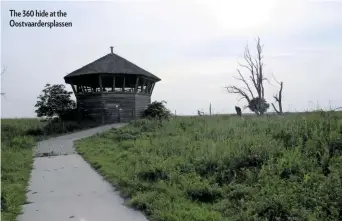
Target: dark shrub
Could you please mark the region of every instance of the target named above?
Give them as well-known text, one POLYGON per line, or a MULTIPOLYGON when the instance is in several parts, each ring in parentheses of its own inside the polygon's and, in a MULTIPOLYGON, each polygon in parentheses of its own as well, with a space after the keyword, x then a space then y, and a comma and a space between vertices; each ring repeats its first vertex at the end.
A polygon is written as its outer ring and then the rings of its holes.
POLYGON ((168 177, 167 173, 163 171, 160 169, 153 169, 155 170, 149 169, 151 170, 139 172, 138 175, 139 178, 145 181, 156 182, 158 180, 166 180, 168 177))
POLYGON ((249 155, 243 158, 238 158, 233 166, 233 169, 237 169, 238 170, 244 168, 249 168, 253 167, 257 168, 261 168, 263 161, 260 156, 256 155, 249 155))
POLYGON ((250 110, 259 114, 260 114, 266 113, 270 106, 264 98, 262 98, 256 97, 251 100, 248 106, 248 107, 250 110))
POLYGON ((165 101, 157 102, 159 101, 155 101, 150 104, 149 104, 147 108, 143 113, 143 117, 148 118, 166 119, 168 119, 171 115, 170 111, 165 107, 164 102, 166 105, 166 102, 165 101))
POLYGON ((329 153, 330 157, 334 156, 334 155, 338 156, 342 154, 342 137, 339 138, 335 140, 330 142, 329 147, 329 153))
POLYGON ((40 136, 45 134, 43 128, 31 128, 30 130, 29 128, 26 132, 26 135, 33 136, 40 136))
POLYGON ((301 172, 298 169, 294 168, 284 168, 280 173, 280 178, 283 179, 289 179, 291 175, 295 175, 302 176, 301 172))
POLYGON ((82 128, 81 125, 76 122, 70 121, 65 122, 56 120, 57 121, 50 121, 44 128, 44 132, 45 130, 46 134, 55 134, 71 132, 78 130, 82 128))
POLYGON ((198 201, 206 203, 211 203, 221 198, 222 196, 221 190, 220 192, 219 189, 209 188, 210 187, 205 187, 203 188, 194 188, 187 190, 187 194, 191 200, 198 201))

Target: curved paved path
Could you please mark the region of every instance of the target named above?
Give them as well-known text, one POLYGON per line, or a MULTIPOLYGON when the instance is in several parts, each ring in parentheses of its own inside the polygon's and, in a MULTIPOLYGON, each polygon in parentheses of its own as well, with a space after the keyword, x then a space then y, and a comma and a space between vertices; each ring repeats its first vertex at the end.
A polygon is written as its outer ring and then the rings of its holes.
POLYGON ((81 156, 76 153, 73 147, 73 141, 90 136, 97 133, 103 132, 112 128, 119 128, 125 124, 114 124, 112 125, 107 125, 54 138, 39 143, 35 153, 42 155, 53 152, 56 156, 46 157, 36 157, 34 161, 34 167, 31 174, 27 196, 29 203, 23 206, 23 214, 18 217, 18 221, 120 221, 147 221, 147 219, 140 213, 123 205, 124 201, 108 182, 104 181, 102 177, 95 171, 90 166, 81 156))

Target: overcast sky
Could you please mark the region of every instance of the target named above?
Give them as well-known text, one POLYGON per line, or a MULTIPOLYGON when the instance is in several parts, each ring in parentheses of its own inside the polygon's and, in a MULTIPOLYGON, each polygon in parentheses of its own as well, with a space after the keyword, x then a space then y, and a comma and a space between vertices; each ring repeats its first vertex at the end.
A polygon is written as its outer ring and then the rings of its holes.
MULTIPOLYGON (((318 107, 325 108, 342 106, 341 86, 342 78, 342 0, 257 0, 180 0, 145 0, 137 1, 124 0, 108 2, 20 2, 2 2, 1 17, 1 57, 2 67, 6 66, 7 70, 1 78, 1 91, 6 93, 1 102, 2 117, 35 117, 34 106, 41 91, 46 83, 55 84, 64 83, 63 76, 109 53, 111 45, 115 46, 114 52, 163 79, 156 84, 151 100, 166 100, 168 108, 173 112, 177 109, 177 114, 196 114, 198 110, 208 111, 210 102, 214 113, 227 113, 234 112, 234 105, 244 106, 244 101, 238 102, 236 96, 226 92, 224 86, 231 84, 240 84, 234 79, 238 62, 242 62, 244 48, 247 43, 254 49, 256 36, 260 36, 264 47, 265 74, 272 80, 272 74, 279 80, 284 81, 284 111, 302 111, 318 107), (22 10, 61 10, 67 12, 67 18, 54 18, 60 21, 72 21, 72 28, 16 28, 8 26, 11 19, 18 21, 27 19, 10 17, 9 9, 22 10)), ((265 85, 267 99, 273 102, 272 96, 278 89, 273 86, 265 85)))

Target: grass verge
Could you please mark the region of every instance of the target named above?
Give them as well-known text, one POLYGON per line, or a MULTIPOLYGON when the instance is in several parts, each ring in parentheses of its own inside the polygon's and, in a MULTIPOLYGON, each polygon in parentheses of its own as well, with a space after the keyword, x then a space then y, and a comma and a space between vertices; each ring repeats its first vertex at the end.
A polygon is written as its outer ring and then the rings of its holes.
POLYGON ((36 137, 27 135, 27 131, 32 129, 41 127, 41 122, 37 119, 2 119, 1 122, 1 211, 1 220, 6 221, 14 221, 21 211, 21 205, 26 202, 26 189, 29 179, 33 161, 33 148, 36 143, 36 137))
POLYGON ((121 129, 111 131, 75 142, 76 150, 107 180, 119 189, 123 195, 129 197, 128 205, 144 212, 150 220, 167 221, 200 221, 217 220, 241 221, 290 220, 331 221, 342 220, 342 112, 318 112, 298 115, 263 117, 259 118, 247 117, 243 120, 230 116, 196 117, 178 117, 168 121, 156 121, 140 120, 121 129))

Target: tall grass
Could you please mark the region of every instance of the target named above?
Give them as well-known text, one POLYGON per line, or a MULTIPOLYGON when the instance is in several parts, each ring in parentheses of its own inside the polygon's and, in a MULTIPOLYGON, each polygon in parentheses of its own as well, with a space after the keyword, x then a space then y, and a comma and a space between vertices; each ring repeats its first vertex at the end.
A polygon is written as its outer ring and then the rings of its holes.
POLYGON ((26 186, 27 186, 33 161, 32 149, 35 145, 36 139, 34 136, 27 135, 27 131, 42 127, 42 123, 37 119, 2 119, 1 122, 1 210, 1 220, 6 221, 10 221, 15 220, 17 215, 21 212, 21 206, 26 200, 25 196, 26 192, 26 186))
POLYGON ((342 220, 342 112, 318 112, 297 115, 260 117, 246 116, 244 120, 231 116, 177 117, 167 121, 155 121, 141 120, 119 130, 115 130, 78 141, 76 147, 80 154, 111 183, 120 189, 122 194, 129 197, 129 204, 145 213, 152 220, 174 221, 223 220, 231 221, 294 220, 331 221, 342 220))

